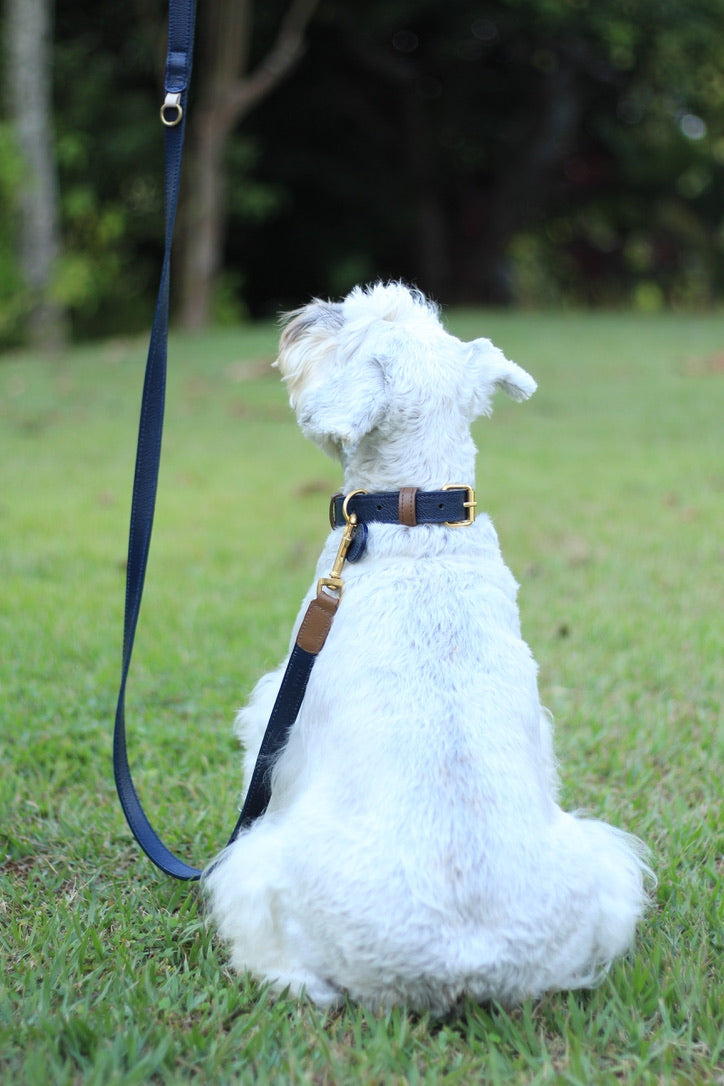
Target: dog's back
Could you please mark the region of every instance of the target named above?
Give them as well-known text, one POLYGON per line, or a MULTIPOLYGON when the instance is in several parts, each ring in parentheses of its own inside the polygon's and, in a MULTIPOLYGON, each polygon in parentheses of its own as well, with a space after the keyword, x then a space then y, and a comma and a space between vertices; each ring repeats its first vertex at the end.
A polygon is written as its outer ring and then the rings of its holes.
MULTIPOLYGON (((345 569, 344 595, 326 643, 315 665, 298 719, 274 772, 271 804, 265 816, 231 846, 206 879, 213 911, 236 965, 327 1004, 345 994, 377 1007, 397 1002, 442 1014, 463 995, 509 1002, 553 988, 593 984, 611 959, 627 949, 645 902, 642 851, 634 840, 606 825, 565 814, 558 808, 549 719, 539 702, 534 659, 520 634, 515 581, 502 561, 495 532, 487 516, 468 526, 371 524, 364 558, 345 569)), ((475 414, 487 411, 496 386, 521 399, 533 392, 534 381, 486 341, 463 344, 444 333, 427 302, 396 285, 355 293, 341 307, 317 303, 296 315, 285 331, 279 362, 304 430, 345 465, 345 490, 472 483, 475 452, 468 426, 475 414)), ((261 681, 240 721, 249 771, 282 677, 279 670, 261 681)), ((322 552, 317 575, 328 573, 340 539, 335 529, 322 552)))

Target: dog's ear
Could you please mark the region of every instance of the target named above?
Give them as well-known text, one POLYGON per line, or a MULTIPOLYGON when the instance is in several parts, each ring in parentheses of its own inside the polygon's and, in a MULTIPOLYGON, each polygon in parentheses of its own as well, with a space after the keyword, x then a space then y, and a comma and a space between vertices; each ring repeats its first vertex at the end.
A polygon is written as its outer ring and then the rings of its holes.
POLYGON ((381 367, 375 358, 357 357, 341 364, 343 369, 327 373, 321 381, 312 383, 300 393, 296 406, 298 422, 304 434, 313 441, 326 453, 336 459, 350 451, 380 422, 384 412, 384 379, 381 367))
POLYGON ((336 459, 352 448, 377 425, 384 411, 384 379, 381 366, 375 358, 359 348, 346 358, 340 350, 339 333, 344 321, 340 305, 322 302, 315 302, 288 316, 281 340, 277 364, 289 388, 290 403, 295 410, 301 430, 326 453, 336 459))
POLYGON ((288 386, 291 403, 294 407, 298 392, 313 376, 329 354, 336 349, 338 332, 344 323, 340 305, 315 299, 311 303, 299 309, 282 315, 280 322, 283 329, 281 337, 278 356, 275 362, 288 386))
POLYGON ((537 385, 533 377, 515 363, 507 359, 504 354, 487 339, 480 338, 473 341, 468 345, 475 383, 474 403, 476 414, 488 414, 491 410, 492 395, 499 388, 513 399, 520 402, 527 399, 535 392, 537 385))

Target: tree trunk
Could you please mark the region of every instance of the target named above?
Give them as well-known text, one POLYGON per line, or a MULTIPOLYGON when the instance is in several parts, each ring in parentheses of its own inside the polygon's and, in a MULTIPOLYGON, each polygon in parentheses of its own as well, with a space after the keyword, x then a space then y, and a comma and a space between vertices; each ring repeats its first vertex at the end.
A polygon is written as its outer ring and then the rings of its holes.
POLYGON ((8 110, 16 132, 20 151, 26 164, 27 174, 19 196, 18 249, 21 268, 30 296, 28 331, 32 341, 42 348, 58 348, 66 339, 66 325, 64 311, 52 298, 51 288, 54 268, 60 249, 58 194, 52 127, 52 46, 53 0, 6 0, 6 18, 7 66, 6 71, 8 110))
POLYGON ((287 76, 303 52, 303 34, 319 0, 291 0, 269 52, 254 70, 248 71, 254 7, 250 0, 206 0, 199 12, 200 57, 195 67, 198 75, 197 103, 192 109, 188 124, 187 176, 180 214, 180 242, 181 324, 188 329, 198 329, 208 324, 211 314, 215 281, 222 264, 226 217, 224 151, 229 136, 241 120, 287 76))
POLYGON ((214 286, 222 263, 224 230, 226 218, 223 161, 224 146, 228 135, 212 112, 199 109, 194 118, 196 123, 189 130, 189 144, 187 174, 182 196, 180 257, 181 323, 187 330, 199 329, 208 324, 212 309, 214 286))

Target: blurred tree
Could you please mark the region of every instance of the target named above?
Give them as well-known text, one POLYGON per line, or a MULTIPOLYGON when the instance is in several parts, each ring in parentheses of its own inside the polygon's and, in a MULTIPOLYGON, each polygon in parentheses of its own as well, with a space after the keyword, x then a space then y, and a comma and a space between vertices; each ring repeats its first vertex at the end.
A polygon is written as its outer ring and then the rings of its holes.
POLYGON ((606 304, 637 299, 649 304, 660 289, 662 301, 702 303, 724 284, 722 132, 724 128, 724 0, 502 0, 472 5, 468 0, 325 0, 309 32, 309 49, 290 87, 263 104, 246 125, 263 147, 257 174, 261 181, 282 180, 289 195, 262 233, 233 225, 227 252, 247 268, 249 302, 256 313, 307 292, 338 292, 356 278, 391 274, 409 277, 447 302, 554 301, 562 298, 606 304), (284 266, 268 258, 284 242, 284 266))
POLYGON ((66 326, 63 309, 53 294, 53 277, 60 246, 58 199, 52 118, 52 30, 53 0, 5 0, 5 62, 7 111, 21 165, 22 179, 13 195, 17 208, 17 246, 23 282, 23 305, 28 334, 35 344, 44 348, 56 348, 65 340, 66 326))
MULTIPOLYGON (((416 282, 446 304, 491 302, 683 305, 711 303, 724 289, 724 0, 377 0, 320 0, 310 20, 312 0, 239 0, 205 0, 199 7, 199 35, 189 111, 188 154, 173 283, 177 313, 182 285, 188 324, 198 324, 209 312, 209 282, 216 280, 211 318, 268 315, 313 293, 338 295, 360 280, 399 276, 416 282), (284 63, 273 63, 296 18, 298 29, 284 63)), ((75 335, 117 334, 146 328, 152 313, 162 241, 162 143, 159 119, 167 1, 64 0, 57 8, 54 58, 57 154, 60 179, 62 244, 53 293, 70 311, 75 335)), ((0 323, 20 313, 26 296, 8 249, 13 214, 0 220, 0 323)), ((0 122, 0 197, 7 202, 23 193, 12 130, 0 122)), ((8 83, 7 50, 0 60, 2 81, 8 83)))
POLYGON ((199 9, 199 43, 195 69, 196 98, 188 123, 187 171, 182 204, 179 245, 181 256, 181 323, 189 329, 206 325, 212 313, 214 287, 222 265, 226 219, 226 153, 229 138, 240 121, 289 74, 303 52, 305 30, 319 0, 291 0, 283 13, 273 40, 261 58, 252 63, 254 7, 252 0, 207 0, 199 9))

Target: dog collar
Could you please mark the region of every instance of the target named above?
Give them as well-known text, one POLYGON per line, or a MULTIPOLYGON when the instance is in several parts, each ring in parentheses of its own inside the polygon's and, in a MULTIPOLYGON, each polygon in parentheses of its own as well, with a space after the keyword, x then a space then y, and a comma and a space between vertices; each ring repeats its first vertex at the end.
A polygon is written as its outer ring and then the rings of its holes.
POLYGON ((474 522, 476 503, 474 489, 470 486, 462 484, 448 484, 440 490, 426 491, 413 487, 404 487, 397 491, 371 493, 363 490, 356 490, 347 495, 338 493, 331 498, 329 512, 331 528, 344 526, 354 513, 359 524, 378 523, 397 524, 411 527, 420 524, 441 524, 451 527, 468 526, 474 522))

